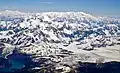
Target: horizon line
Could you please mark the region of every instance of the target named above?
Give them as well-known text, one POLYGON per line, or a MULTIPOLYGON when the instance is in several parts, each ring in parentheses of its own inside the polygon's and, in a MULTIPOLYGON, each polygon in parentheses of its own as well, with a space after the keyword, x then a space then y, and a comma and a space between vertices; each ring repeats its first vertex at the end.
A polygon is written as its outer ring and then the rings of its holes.
POLYGON ((4 10, 0 10, 0 12, 5 11, 14 11, 12 12, 17 11, 23 13, 38 13, 51 12, 67 12, 65 13, 70 12, 82 12, 93 16, 102 17, 109 17, 120 18, 120 16, 115 15, 109 16, 111 15, 107 15, 95 14, 90 12, 80 11, 38 11, 32 12, 34 11, 29 11, 17 10, 18 9, 13 10, 7 9, 2 9, 4 10))

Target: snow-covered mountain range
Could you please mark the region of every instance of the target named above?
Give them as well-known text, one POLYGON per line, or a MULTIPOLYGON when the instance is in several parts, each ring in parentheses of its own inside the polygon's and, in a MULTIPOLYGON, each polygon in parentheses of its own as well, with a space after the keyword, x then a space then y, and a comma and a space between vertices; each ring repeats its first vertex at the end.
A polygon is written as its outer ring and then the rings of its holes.
POLYGON ((33 58, 34 61, 38 61, 39 56, 40 57, 49 58, 53 61, 58 62, 65 61, 66 63, 66 57, 67 59, 72 57, 76 60, 85 61, 95 61, 96 59, 100 57, 104 58, 109 61, 114 60, 116 61, 120 61, 119 57, 120 43, 120 19, 116 19, 112 18, 95 16, 81 12, 51 12, 31 13, 24 13, 17 11, 11 11, 5 10, 7 11, 1 11, 0 14, 0 52, 1 56, 5 56, 6 57, 11 54, 12 54, 13 50, 17 49, 20 53, 24 53, 33 55, 34 56, 38 58, 33 58), (115 47, 113 48, 111 50, 111 47, 115 47), (109 54, 114 53, 111 55, 109 54), (74 57, 77 56, 77 58, 74 57), (65 57, 60 57, 63 56, 65 57))

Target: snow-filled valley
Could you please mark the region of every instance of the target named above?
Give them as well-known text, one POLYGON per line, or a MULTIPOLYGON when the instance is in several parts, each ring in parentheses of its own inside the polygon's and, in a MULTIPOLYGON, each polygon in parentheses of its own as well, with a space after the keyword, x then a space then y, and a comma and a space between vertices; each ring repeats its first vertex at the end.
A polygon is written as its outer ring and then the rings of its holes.
POLYGON ((20 53, 22 53, 32 55, 31 57, 33 61, 38 62, 40 58, 44 58, 56 63, 56 68, 60 68, 60 64, 63 63, 72 65, 77 63, 78 61, 87 62, 96 62, 96 60, 103 59, 105 63, 106 62, 112 61, 116 61, 120 62, 120 19, 111 18, 105 17, 95 16, 81 12, 51 12, 31 13, 24 13, 17 11, 11 11, 5 10, 7 11, 1 11, 0 14, 0 56, 7 58, 9 55, 13 54, 13 51, 16 50, 20 53))

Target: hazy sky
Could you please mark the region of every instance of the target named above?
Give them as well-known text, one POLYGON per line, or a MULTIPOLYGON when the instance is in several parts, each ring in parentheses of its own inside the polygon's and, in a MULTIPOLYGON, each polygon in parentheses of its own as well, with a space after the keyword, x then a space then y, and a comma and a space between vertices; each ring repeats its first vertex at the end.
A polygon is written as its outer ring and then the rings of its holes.
POLYGON ((28 12, 33 12, 48 11, 80 11, 88 13, 91 13, 95 15, 113 16, 120 16, 120 0, 0 0, 0 10, 16 10, 28 12))

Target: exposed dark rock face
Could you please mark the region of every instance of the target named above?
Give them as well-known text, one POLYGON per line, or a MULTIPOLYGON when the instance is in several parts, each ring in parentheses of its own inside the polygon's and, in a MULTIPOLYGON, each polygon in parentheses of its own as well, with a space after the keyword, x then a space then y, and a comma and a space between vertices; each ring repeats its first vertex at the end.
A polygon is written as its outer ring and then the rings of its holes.
POLYGON ((97 65, 96 63, 80 63, 80 65, 78 69, 79 72, 77 73, 120 73, 120 62, 107 62, 109 63, 105 63, 97 65))
POLYGON ((9 60, 8 60, 4 58, 0 57, 0 69, 7 68, 9 68, 11 66, 9 60))
MULTIPOLYGON (((72 68, 71 69, 71 71, 67 73, 120 73, 120 62, 110 62, 97 65, 96 63, 92 63, 82 62, 84 63, 80 62, 78 67, 76 67, 76 69, 73 68, 67 65, 64 65, 64 66, 72 68)), ((53 64, 46 64, 45 66, 45 63, 43 67, 42 65, 40 69, 34 69, 31 67, 25 67, 21 69, 17 70, 13 72, 0 72, 1 73, 60 73, 63 71, 61 70, 55 70, 55 65, 53 64)), ((31 66, 33 64, 32 62, 31 66)))

